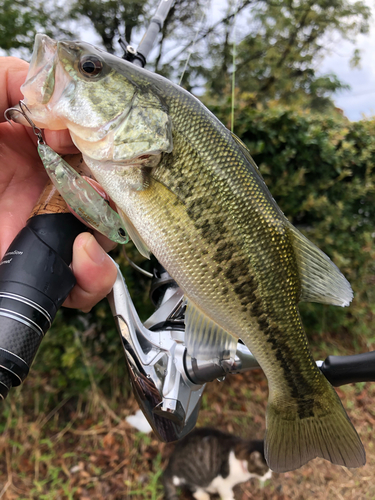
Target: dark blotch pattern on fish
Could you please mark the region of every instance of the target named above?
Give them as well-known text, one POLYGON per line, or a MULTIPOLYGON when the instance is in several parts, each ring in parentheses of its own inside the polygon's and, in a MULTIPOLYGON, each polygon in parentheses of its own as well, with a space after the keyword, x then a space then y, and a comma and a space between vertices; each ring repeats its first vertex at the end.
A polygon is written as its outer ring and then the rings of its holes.
MULTIPOLYGON (((239 313, 248 318, 249 325, 255 321, 283 371, 291 396, 299 401, 298 412, 302 419, 313 413, 313 400, 304 397, 313 387, 301 372, 294 348, 290 345, 286 331, 298 326, 293 312, 289 309, 285 311, 275 310, 273 305, 278 302, 280 294, 290 296, 295 308, 297 303, 298 273, 292 248, 279 212, 270 202, 270 197, 258 172, 254 172, 237 148, 228 138, 229 132, 215 129, 201 113, 190 113, 184 102, 184 96, 179 96, 180 101, 170 101, 170 113, 179 131, 173 134, 174 150, 165 159, 154 174, 176 195, 202 239, 202 255, 211 255, 211 268, 201 268, 204 274, 200 279, 201 283, 212 281, 225 301, 231 292, 237 297, 239 313), (241 233, 234 232, 233 217, 241 228, 241 233), (284 270, 275 272, 271 265, 277 261, 276 269, 284 270)), ((187 96, 188 107, 195 106, 187 96)))

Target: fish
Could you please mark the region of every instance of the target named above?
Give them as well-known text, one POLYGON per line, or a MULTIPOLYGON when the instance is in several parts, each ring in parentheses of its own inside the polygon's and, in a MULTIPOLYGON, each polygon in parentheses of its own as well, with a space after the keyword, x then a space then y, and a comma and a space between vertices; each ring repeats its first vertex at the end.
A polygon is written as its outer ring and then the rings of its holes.
POLYGON ((114 202, 130 237, 143 256, 154 255, 182 289, 187 303, 185 321, 185 345, 191 357, 231 361, 240 338, 257 358, 268 380, 269 394, 266 416, 265 455, 269 467, 276 472, 293 471, 317 456, 348 468, 365 465, 365 452, 359 437, 334 389, 317 367, 310 351, 298 308, 300 300, 345 306, 350 304, 353 294, 349 283, 332 261, 289 222, 271 195, 247 147, 233 134, 193 95, 162 76, 138 67, 85 42, 55 41, 44 35, 37 35, 27 78, 21 89, 33 120, 38 127, 56 130, 67 128, 93 175, 114 202))

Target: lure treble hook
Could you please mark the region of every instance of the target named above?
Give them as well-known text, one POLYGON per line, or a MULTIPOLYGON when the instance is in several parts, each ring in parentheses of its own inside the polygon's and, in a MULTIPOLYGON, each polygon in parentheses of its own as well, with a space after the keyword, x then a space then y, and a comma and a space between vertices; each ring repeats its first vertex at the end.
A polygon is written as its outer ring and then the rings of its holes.
POLYGON ((26 111, 31 114, 31 112, 27 105, 21 100, 19 102, 19 108, 15 107, 12 107, 5 110, 4 115, 5 119, 12 125, 12 120, 8 117, 8 113, 11 111, 19 112, 24 117, 31 127, 34 133, 38 138, 38 144, 45 144, 42 133, 42 130, 38 127, 35 124, 31 119, 26 112, 26 111))
POLYGON ((5 119, 12 125, 11 119, 7 116, 10 111, 21 113, 31 127, 34 133, 38 138, 38 145, 37 149, 47 174, 54 185, 71 210, 89 226, 103 234, 113 241, 123 244, 127 243, 129 239, 119 214, 111 208, 97 191, 73 168, 57 153, 49 147, 43 139, 42 130, 36 126, 28 114, 31 112, 25 103, 21 100, 18 107, 8 108, 4 113, 5 119))

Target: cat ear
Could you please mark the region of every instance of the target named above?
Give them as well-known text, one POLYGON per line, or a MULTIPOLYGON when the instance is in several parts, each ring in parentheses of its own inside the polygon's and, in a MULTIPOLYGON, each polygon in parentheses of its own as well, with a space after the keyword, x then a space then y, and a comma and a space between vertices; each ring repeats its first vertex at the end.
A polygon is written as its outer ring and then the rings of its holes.
POLYGON ((260 452, 256 451, 255 450, 252 454, 252 458, 254 463, 257 467, 261 467, 264 463, 264 460, 260 452))

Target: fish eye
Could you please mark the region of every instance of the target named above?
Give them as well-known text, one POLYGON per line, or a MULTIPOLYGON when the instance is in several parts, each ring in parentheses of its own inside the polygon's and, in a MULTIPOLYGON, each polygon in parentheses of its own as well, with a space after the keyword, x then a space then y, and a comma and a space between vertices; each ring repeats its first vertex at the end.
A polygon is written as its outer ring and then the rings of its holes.
POLYGON ((92 55, 88 55, 83 57, 82 57, 79 63, 79 68, 82 74, 88 76, 94 76, 98 75, 101 71, 103 67, 103 63, 101 59, 100 59, 96 56, 92 55))

